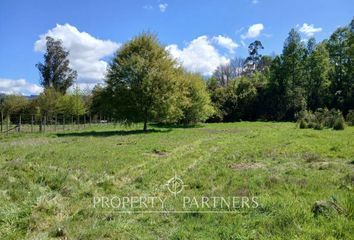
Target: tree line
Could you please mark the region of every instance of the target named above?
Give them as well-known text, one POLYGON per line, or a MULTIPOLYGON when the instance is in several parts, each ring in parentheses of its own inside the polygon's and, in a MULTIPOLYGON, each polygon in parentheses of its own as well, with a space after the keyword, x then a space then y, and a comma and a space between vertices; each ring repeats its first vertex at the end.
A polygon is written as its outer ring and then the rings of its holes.
POLYGON ((154 34, 142 33, 123 45, 115 54, 108 68, 104 84, 96 85, 92 91, 83 91, 73 85, 77 76, 77 72, 69 67, 68 52, 62 46, 61 41, 47 37, 46 50, 43 63, 36 64, 41 76, 41 81, 44 91, 37 97, 31 100, 21 96, 0 96, 0 107, 3 115, 24 113, 52 115, 56 114, 81 115, 88 113, 92 115, 103 114, 123 123, 142 122, 146 131, 149 122, 162 123, 193 124, 204 121, 215 122, 228 122, 246 120, 292 121, 307 114, 325 109, 335 109, 345 115, 353 115, 354 103, 354 77, 353 72, 354 50, 354 18, 348 26, 338 28, 329 38, 317 43, 313 37, 305 43, 295 29, 291 29, 285 42, 282 53, 277 56, 262 56, 261 52, 264 47, 260 41, 255 41, 249 45, 249 55, 246 59, 236 58, 225 65, 218 66, 212 76, 206 80, 201 75, 186 71, 166 50, 154 34))
POLYGON ((338 28, 329 38, 317 44, 315 38, 310 38, 306 43, 302 41, 300 35, 295 29, 291 29, 284 45, 282 53, 277 56, 263 56, 259 53, 263 48, 261 41, 256 41, 249 46, 249 57, 242 61, 238 59, 226 65, 219 66, 207 83, 212 100, 217 112, 209 121, 267 120, 285 121, 294 120, 305 110, 314 111, 321 108, 336 109, 347 115, 354 106, 354 77, 353 73, 354 49, 354 20, 347 26, 338 28), (242 62, 244 64, 236 64, 242 62))

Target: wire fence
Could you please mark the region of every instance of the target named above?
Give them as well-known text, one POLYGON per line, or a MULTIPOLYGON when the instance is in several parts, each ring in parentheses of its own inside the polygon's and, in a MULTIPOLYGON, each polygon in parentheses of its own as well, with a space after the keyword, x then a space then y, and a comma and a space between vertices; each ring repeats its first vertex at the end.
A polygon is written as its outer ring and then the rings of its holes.
POLYGON ((13 133, 24 133, 47 132, 58 132, 78 130, 94 126, 106 126, 112 123, 115 124, 115 123, 110 117, 93 115, 95 116, 87 115, 82 115, 78 116, 70 115, 47 115, 25 114, 12 114, 5 115, 1 114, 0 119, 0 135, 7 135, 13 133))

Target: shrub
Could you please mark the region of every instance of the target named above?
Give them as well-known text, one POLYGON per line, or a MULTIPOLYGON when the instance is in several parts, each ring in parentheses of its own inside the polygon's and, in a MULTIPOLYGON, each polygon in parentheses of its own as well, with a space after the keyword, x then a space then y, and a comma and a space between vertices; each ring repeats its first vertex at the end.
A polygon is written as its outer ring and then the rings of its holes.
POLYGON ((317 130, 323 130, 323 128, 324 128, 322 123, 317 123, 316 125, 315 123, 314 129, 317 130))
POLYGON ((350 110, 346 116, 346 120, 348 124, 348 125, 353 126, 354 126, 354 110, 350 110))
MULTIPOLYGON (((324 127, 329 128, 333 128, 337 130, 341 130, 344 129, 345 125, 344 119, 342 114, 341 111, 335 109, 329 110, 327 108, 321 109, 323 108, 319 108, 313 113, 310 111, 303 111, 298 113, 297 116, 300 120, 300 128, 313 128, 317 130, 322 130, 324 127)), ((353 119, 354 117, 354 112, 352 112, 352 115, 348 115, 350 119, 353 114, 353 119)))
POLYGON ((300 123, 299 125, 300 129, 304 129, 308 127, 308 126, 304 119, 302 119, 301 118, 300 123))
POLYGON ((337 119, 342 118, 343 118, 341 111, 333 109, 329 111, 326 109, 325 109, 322 116, 321 115, 322 121, 325 127, 332 128, 334 125, 337 119))
POLYGON ((315 128, 316 124, 315 122, 311 122, 308 124, 308 128, 315 128))
POLYGON ((345 126, 345 122, 343 118, 344 117, 340 117, 336 119, 334 123, 333 128, 335 130, 344 130, 345 126))
POLYGON ((303 110, 296 114, 297 119, 299 120, 303 120, 307 123, 312 122, 316 120, 316 116, 314 115, 312 111, 303 110))

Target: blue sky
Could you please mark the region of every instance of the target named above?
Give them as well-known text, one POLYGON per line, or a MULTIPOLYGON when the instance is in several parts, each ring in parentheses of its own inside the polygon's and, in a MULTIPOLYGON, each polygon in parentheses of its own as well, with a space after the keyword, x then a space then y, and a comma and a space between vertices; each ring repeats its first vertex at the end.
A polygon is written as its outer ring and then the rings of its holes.
POLYGON ((301 33, 304 40, 313 35, 319 41, 329 36, 337 27, 349 24, 354 15, 354 0, 348 0, 217 0, 202 1, 198 0, 124 0, 77 1, 57 0, 47 1, 37 0, 0 0, 0 92, 10 93, 35 94, 40 93, 39 74, 34 65, 42 60, 45 34, 62 39, 64 47, 70 50, 71 65, 79 72, 78 84, 89 87, 102 82, 107 64, 112 54, 120 45, 143 31, 150 31, 157 34, 160 40, 177 60, 189 70, 208 75, 220 64, 227 63, 230 59, 247 55, 247 44, 257 39, 261 40, 265 48, 263 54, 281 53, 284 40, 292 27, 296 27, 301 33))

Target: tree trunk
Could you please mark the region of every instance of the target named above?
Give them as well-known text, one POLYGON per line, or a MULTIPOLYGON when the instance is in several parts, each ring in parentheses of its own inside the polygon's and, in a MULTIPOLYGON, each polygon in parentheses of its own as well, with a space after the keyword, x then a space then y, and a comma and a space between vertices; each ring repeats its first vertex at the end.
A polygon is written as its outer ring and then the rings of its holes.
POLYGON ((145 111, 144 125, 144 132, 148 131, 147 130, 148 115, 148 112, 146 108, 145 110, 144 113, 145 111))
POLYGON ((145 119, 144 122, 144 127, 143 131, 146 132, 147 130, 147 119, 145 119))

